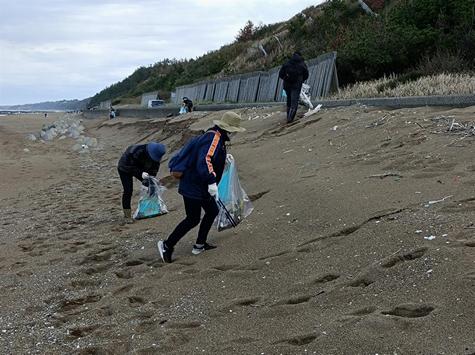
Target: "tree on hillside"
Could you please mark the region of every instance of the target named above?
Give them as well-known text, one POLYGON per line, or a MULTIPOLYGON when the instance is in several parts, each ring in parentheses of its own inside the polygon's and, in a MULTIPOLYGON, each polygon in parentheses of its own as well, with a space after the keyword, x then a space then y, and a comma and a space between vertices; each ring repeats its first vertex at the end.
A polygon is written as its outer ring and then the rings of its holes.
POLYGON ((245 42, 250 40, 253 39, 254 34, 256 30, 256 28, 253 23, 252 21, 248 20, 243 28, 239 30, 238 34, 236 37, 236 41, 241 42, 245 42))

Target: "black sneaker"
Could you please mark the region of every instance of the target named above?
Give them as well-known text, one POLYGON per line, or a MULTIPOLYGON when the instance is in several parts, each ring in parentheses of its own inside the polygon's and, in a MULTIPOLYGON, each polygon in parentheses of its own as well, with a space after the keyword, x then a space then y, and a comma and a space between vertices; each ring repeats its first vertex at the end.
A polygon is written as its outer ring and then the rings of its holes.
POLYGON ((171 263, 172 261, 172 257, 173 249, 167 247, 163 240, 159 240, 157 244, 158 250, 162 259, 165 263, 171 263))
POLYGON ((217 248, 216 246, 206 243, 201 246, 194 245, 192 250, 192 254, 197 255, 207 250, 211 250, 217 248))

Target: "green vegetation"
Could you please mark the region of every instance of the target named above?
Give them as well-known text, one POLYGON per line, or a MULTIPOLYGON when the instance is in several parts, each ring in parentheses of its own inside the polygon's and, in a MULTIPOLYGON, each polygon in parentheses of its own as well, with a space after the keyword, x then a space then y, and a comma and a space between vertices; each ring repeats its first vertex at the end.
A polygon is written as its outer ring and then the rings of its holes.
POLYGON ((288 21, 283 23, 255 27, 250 20, 237 34, 235 42, 195 59, 185 60, 165 59, 151 66, 138 68, 132 75, 120 82, 112 85, 94 96, 91 101, 92 106, 104 100, 138 96, 145 92, 158 90, 161 97, 168 98, 171 91, 177 86, 227 75, 271 68, 279 65, 296 49, 300 49, 306 58, 312 58, 329 51, 338 51, 337 66, 340 82, 344 85, 361 81, 377 79, 385 75, 402 74, 406 81, 414 80, 422 76, 448 72, 465 72, 475 69, 475 0, 367 0, 368 4, 377 12, 377 16, 372 16, 364 12, 355 0, 330 0, 320 6, 308 8, 288 21), (266 49, 266 57, 260 47, 266 49))

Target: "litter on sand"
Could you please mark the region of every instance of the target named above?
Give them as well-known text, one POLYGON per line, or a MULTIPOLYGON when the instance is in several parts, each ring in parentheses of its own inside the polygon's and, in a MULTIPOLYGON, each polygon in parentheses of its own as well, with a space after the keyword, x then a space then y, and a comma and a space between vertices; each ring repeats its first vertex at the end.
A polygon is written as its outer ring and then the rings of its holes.
POLYGON ((322 104, 318 104, 314 109, 309 109, 309 111, 304 114, 304 117, 308 117, 316 113, 321 110, 322 104))

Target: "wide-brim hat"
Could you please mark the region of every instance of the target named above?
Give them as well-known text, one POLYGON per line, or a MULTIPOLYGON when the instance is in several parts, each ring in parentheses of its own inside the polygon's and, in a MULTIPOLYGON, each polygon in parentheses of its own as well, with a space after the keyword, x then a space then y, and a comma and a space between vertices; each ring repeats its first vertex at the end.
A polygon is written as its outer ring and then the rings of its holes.
POLYGON ((237 113, 231 111, 225 112, 220 120, 215 120, 212 122, 220 128, 228 132, 243 132, 246 130, 245 128, 240 126, 241 121, 241 117, 237 113))

